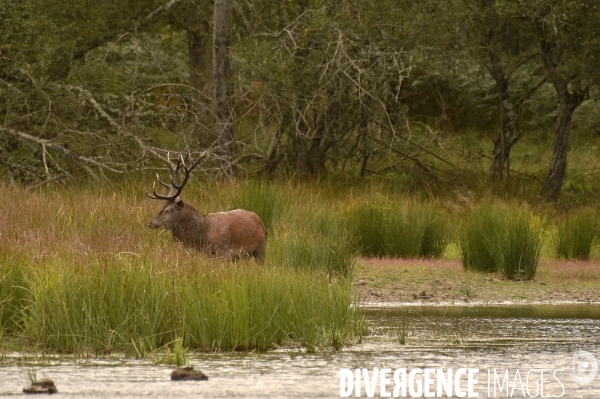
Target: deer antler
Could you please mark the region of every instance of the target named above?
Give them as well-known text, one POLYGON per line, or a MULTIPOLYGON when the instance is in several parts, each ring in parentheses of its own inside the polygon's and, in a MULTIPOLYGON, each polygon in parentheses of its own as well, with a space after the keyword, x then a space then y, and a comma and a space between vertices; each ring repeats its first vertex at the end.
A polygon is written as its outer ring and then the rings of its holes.
POLYGON ((170 155, 168 152, 167 158, 171 175, 171 184, 163 183, 157 173, 157 181, 164 187, 169 189, 168 195, 161 195, 156 192, 156 180, 153 184, 153 194, 145 192, 148 197, 154 199, 165 200, 170 202, 174 201, 179 197, 189 178, 190 173, 198 164, 201 157, 194 163, 190 167, 186 167, 186 163, 192 154, 189 151, 185 158, 181 154, 177 162, 177 165, 173 165, 170 159, 170 155), (177 185, 178 173, 183 166, 185 175, 181 184, 177 185))

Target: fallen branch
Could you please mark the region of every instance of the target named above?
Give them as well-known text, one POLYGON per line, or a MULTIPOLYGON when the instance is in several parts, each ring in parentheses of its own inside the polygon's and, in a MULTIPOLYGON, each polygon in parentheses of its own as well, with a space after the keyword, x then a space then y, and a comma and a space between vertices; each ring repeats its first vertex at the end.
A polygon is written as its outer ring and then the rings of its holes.
MULTIPOLYGON (((84 163, 93 165, 106 170, 117 173, 124 173, 121 170, 115 169, 92 158, 80 155, 64 147, 49 140, 36 137, 26 133, 18 131, 14 129, 2 126, 0 126, 0 131, 5 132, 14 136, 39 144, 42 148, 44 159, 46 155, 47 147, 62 153, 70 157, 78 160, 84 163)), ((43 166, 47 169, 47 165, 43 166)))

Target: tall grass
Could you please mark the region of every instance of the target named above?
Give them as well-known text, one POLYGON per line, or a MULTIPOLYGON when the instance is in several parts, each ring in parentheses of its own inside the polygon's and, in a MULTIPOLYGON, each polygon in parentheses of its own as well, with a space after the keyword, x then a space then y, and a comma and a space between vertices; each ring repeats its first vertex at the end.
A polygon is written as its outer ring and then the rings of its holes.
POLYGON ((233 201, 233 207, 247 210, 255 212, 262 220, 268 233, 273 232, 273 226, 286 210, 289 204, 287 199, 280 191, 269 184, 264 182, 258 182, 250 181, 245 183, 239 191, 235 195, 233 201))
POLYGON ((381 208, 374 206, 370 206, 362 204, 351 213, 350 218, 352 221, 360 254, 369 257, 382 257, 388 255, 388 250, 385 241, 386 230, 382 224, 385 220, 390 221, 390 217, 385 218, 385 213, 381 208))
POLYGON ((365 256, 372 256, 381 257, 385 256, 405 258, 428 257, 440 257, 447 245, 447 224, 442 213, 430 204, 419 204, 409 201, 401 204, 397 203, 380 204, 376 203, 362 203, 352 211, 349 217, 352 221, 355 234, 360 253, 365 256))
POLYGON ((497 239, 501 234, 500 229, 501 221, 496 208, 487 205, 476 211, 468 217, 462 225, 459 232, 459 247, 461 260, 464 268, 467 270, 490 272, 497 271, 498 267, 492 254, 493 247, 489 244, 497 239))
POLYGON ((331 276, 351 277, 353 271, 355 250, 354 239, 346 222, 342 216, 327 209, 317 209, 308 207, 279 225, 274 235, 268 250, 272 262, 299 270, 309 270, 314 273, 323 272, 331 276))
POLYGON ((540 232, 533 227, 530 215, 527 211, 517 207, 510 208, 491 204, 485 204, 471 214, 461 227, 459 235, 460 253, 463 265, 466 270, 485 271, 498 271, 508 278, 520 280, 531 280, 535 275, 540 256, 541 244, 540 232))
POLYGON ((561 258, 585 260, 590 258, 593 244, 598 234, 598 224, 597 211, 590 208, 585 208, 574 213, 567 215, 563 220, 558 223, 557 233, 554 241, 557 255, 561 258))
POLYGON ((50 262, 42 267, 19 264, 27 278, 28 304, 21 308, 23 329, 28 338, 48 349, 60 352, 78 352, 109 353, 115 351, 142 356, 181 338, 186 348, 206 350, 267 350, 293 340, 310 347, 332 345, 325 338, 324 331, 335 331, 347 338, 353 333, 354 313, 350 307, 350 282, 331 284, 326 275, 314 276, 308 273, 293 273, 281 268, 264 268, 255 264, 184 266, 175 268, 116 259, 111 262, 82 265, 50 262))
MULTIPOLYGON (((22 269, 9 267, 0 267, 0 337, 3 331, 15 331, 19 328, 20 322, 20 313, 26 304, 27 296, 25 277, 22 269)), ((8 265, 16 263, 23 260, 15 256, 3 255, 0 251, 0 265, 4 264, 8 265)))
MULTIPOLYGON (((173 242, 169 232, 150 231, 145 225, 159 208, 159 203, 142 198, 143 186, 115 189, 26 191, 18 188, 0 185, 0 194, 7 198, 20 198, 20 201, 5 201, 0 206, 0 336, 22 337, 40 349, 61 352, 82 352, 107 353, 115 351, 141 356, 180 341, 188 348, 212 350, 264 350, 291 342, 305 345, 308 349, 323 346, 337 347, 351 338, 356 331, 357 310, 351 304, 351 272, 353 249, 344 220, 326 212, 312 212, 310 201, 299 200, 294 211, 281 218, 287 208, 277 203, 271 208, 273 234, 269 234, 266 266, 260 266, 252 262, 225 263, 208 259, 204 255, 173 242)), ((240 191, 239 185, 224 185, 218 191, 190 189, 184 199, 206 212, 230 209, 240 191)))
MULTIPOLYGON (((261 182, 201 183, 191 181, 182 198, 205 213, 241 207, 258 213, 268 230, 266 265, 261 267, 252 262, 222 263, 173 242, 170 232, 149 230, 146 226, 162 205, 143 196, 144 187, 135 183, 121 186, 63 190, 27 190, 0 184, 1 197, 20 200, 0 202, 0 336, 21 339, 46 351, 106 353, 117 351, 139 356, 176 344, 187 348, 209 350, 257 349, 264 350, 292 342, 310 348, 329 345, 335 348, 362 330, 355 308, 351 306, 351 283, 355 255, 402 257, 441 257, 448 242, 449 224, 438 203, 401 200, 351 188, 341 193, 333 184, 326 187, 261 182)), ((541 241, 528 212, 519 206, 482 205, 477 211, 466 213, 458 235, 461 259, 466 270, 498 271, 513 279, 532 279, 536 272, 541 241)), ((582 216, 570 230, 584 226, 593 218, 582 216)), ((570 242, 583 241, 580 236, 590 231, 590 226, 574 234, 570 242)))

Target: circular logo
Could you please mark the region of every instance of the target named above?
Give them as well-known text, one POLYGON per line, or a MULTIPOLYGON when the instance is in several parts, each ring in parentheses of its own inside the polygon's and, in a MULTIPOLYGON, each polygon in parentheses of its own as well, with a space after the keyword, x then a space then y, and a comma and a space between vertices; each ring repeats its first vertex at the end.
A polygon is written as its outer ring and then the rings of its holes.
POLYGON ((574 381, 581 385, 587 384, 593 380, 596 376, 598 372, 598 362, 594 355, 586 351, 580 350, 574 353, 572 361, 572 372, 574 381))

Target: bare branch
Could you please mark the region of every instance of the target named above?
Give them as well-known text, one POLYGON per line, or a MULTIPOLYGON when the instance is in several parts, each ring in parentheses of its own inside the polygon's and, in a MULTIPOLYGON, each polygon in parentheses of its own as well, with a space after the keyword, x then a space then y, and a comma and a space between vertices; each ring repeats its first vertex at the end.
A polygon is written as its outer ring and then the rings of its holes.
POLYGON ((85 89, 77 86, 67 85, 64 87, 70 90, 76 91, 84 95, 90 103, 103 118, 107 120, 109 124, 124 136, 135 141, 144 152, 148 152, 161 159, 165 160, 164 153, 169 151, 159 149, 145 144, 141 138, 122 129, 122 126, 109 115, 95 99, 92 94, 92 93, 85 89))
POLYGON ((75 52, 73 56, 74 60, 80 59, 84 57, 86 53, 109 42, 114 41, 121 36, 133 32, 138 28, 147 25, 160 15, 167 11, 183 0, 171 0, 153 11, 134 25, 116 32, 111 33, 95 40, 85 47, 75 52))
POLYGON ((115 169, 92 158, 80 155, 58 144, 54 143, 49 140, 33 136, 29 134, 6 127, 0 125, 0 131, 2 131, 25 140, 41 145, 44 151, 47 148, 51 148, 62 153, 87 164, 90 164, 109 171, 117 173, 123 173, 123 171, 115 169))

